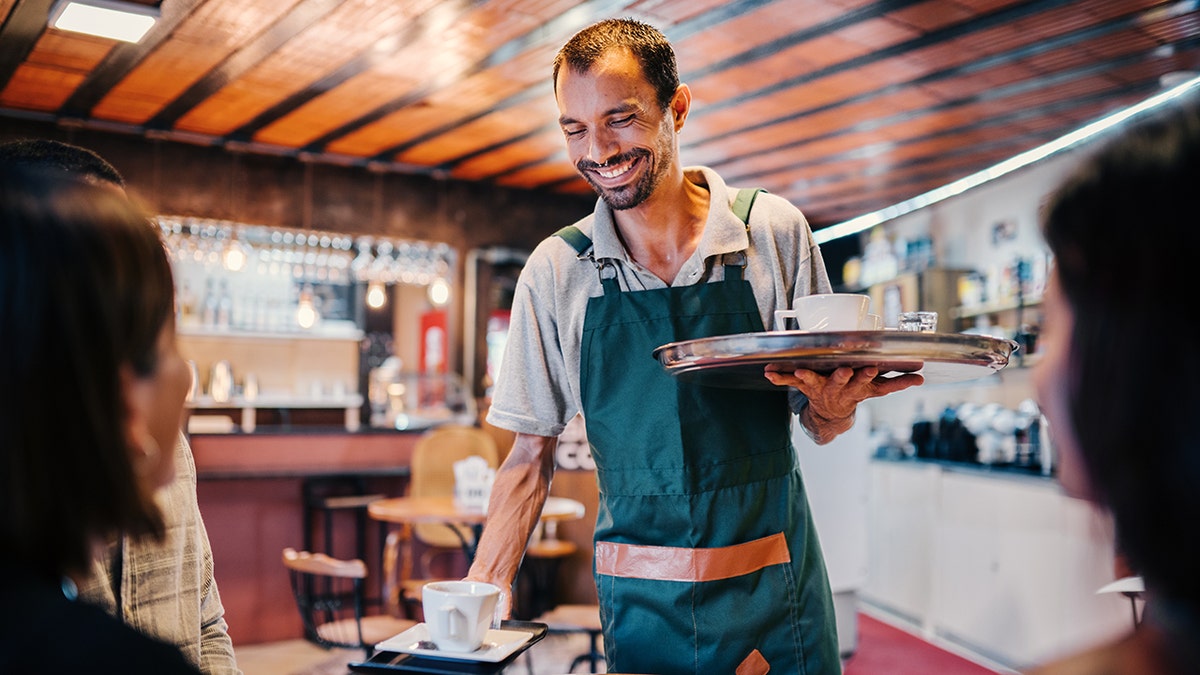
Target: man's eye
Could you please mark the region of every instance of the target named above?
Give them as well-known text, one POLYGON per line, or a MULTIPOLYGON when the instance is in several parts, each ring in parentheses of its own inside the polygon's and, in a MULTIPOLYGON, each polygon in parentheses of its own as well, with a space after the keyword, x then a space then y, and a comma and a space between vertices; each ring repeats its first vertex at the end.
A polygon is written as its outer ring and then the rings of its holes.
POLYGON ((620 118, 614 119, 611 124, 614 126, 623 126, 627 125, 633 121, 635 115, 630 115, 620 118))
POLYGON ((564 128, 563 131, 564 135, 568 137, 574 137, 582 134, 586 130, 582 129, 576 129, 564 128))

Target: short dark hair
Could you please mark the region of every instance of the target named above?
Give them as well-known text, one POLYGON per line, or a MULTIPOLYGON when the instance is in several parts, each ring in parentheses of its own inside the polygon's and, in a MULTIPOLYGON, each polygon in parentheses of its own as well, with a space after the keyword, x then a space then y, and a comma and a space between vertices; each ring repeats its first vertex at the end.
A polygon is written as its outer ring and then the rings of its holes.
POLYGON ((0 408, 0 559, 57 577, 87 569, 96 538, 118 532, 162 537, 163 521, 151 489, 142 486, 134 470, 126 429, 129 414, 121 388, 120 369, 130 367, 139 376, 151 375, 157 369, 157 341, 173 315, 173 286, 170 265, 159 231, 140 210, 116 192, 59 174, 39 172, 23 167, 0 165, 0 382, 11 394, 0 408))
POLYGON ((640 65, 645 77, 655 90, 658 103, 665 110, 670 104, 680 83, 674 51, 666 37, 654 27, 630 18, 603 20, 581 30, 568 40, 559 51, 554 61, 552 79, 556 91, 558 75, 563 65, 581 73, 587 72, 596 61, 611 50, 626 48, 631 52, 640 65))
POLYGON ((20 139, 0 144, 0 164, 11 164, 25 166, 44 171, 55 171, 86 179, 103 181, 125 188, 124 178, 114 166, 94 151, 83 147, 48 139, 20 139))
POLYGON ((1053 195, 1044 216, 1043 234, 1055 258, 1055 272, 1063 297, 1074 315, 1068 372, 1068 413, 1092 490, 1113 515, 1119 550, 1158 593, 1191 603, 1193 611, 1200 610, 1200 576, 1196 572, 1200 543, 1194 532, 1200 516, 1200 436, 1195 425, 1200 403, 1200 350, 1182 318, 1198 312, 1195 253, 1200 247, 1200 95, 1192 94, 1138 120, 1086 160, 1053 195))

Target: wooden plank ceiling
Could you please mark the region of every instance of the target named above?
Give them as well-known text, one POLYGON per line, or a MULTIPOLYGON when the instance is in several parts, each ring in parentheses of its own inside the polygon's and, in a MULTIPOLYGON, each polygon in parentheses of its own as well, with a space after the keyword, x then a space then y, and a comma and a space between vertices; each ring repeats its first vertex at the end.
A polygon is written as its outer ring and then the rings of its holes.
POLYGON ((549 79, 551 59, 560 44, 585 24, 610 16, 634 16, 660 27, 676 45, 682 78, 692 89, 695 104, 681 140, 684 163, 713 165, 733 184, 762 186, 800 205, 817 229, 895 203, 994 164, 1156 92, 1165 73, 1200 70, 1200 0, 187 0, 163 0, 160 24, 137 45, 46 28, 52 0, 0 0, 0 116, 43 119, 235 149, 534 189, 588 193, 565 156, 549 79))

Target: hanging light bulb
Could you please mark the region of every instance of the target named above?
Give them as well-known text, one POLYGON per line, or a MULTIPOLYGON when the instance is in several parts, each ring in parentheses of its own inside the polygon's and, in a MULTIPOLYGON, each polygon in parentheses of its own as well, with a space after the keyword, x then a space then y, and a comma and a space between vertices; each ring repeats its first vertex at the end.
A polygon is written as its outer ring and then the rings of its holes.
POLYGON ((442 307, 446 305, 450 298, 450 287, 448 282, 444 279, 439 277, 433 280, 430 284, 427 291, 430 302, 436 307, 442 307))
POLYGON ((386 289, 384 285, 381 281, 373 281, 368 284, 366 299, 368 306, 374 309, 380 309, 386 304, 387 298, 386 289))
POLYGON ((241 271, 244 267, 247 261, 248 255, 245 247, 235 236, 226 242, 222 255, 222 263, 226 270, 236 272, 241 271))
POLYGON ((300 294, 297 307, 297 324, 304 329, 311 329, 319 320, 319 313, 315 306, 313 296, 313 291, 311 286, 305 286, 300 294))

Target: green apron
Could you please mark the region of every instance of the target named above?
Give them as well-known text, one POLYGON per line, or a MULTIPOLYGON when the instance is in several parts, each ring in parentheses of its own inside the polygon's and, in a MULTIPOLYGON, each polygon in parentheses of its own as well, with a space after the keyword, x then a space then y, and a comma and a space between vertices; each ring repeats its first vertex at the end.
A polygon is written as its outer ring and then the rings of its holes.
MULTIPOLYGON (((751 286, 742 277, 745 255, 733 254, 738 263, 725 265, 725 281, 642 291, 620 291, 610 262, 595 260, 605 293, 589 300, 584 323, 581 362, 581 397, 587 436, 597 468, 599 506, 596 530, 596 578, 609 672, 724 674, 797 673, 805 675, 841 673, 831 592, 790 435, 790 415, 785 392, 733 390, 682 383, 669 376, 651 355, 654 348, 672 341, 764 330, 751 286)), ((559 233, 582 254, 590 248, 590 241, 576 229, 559 233)))

